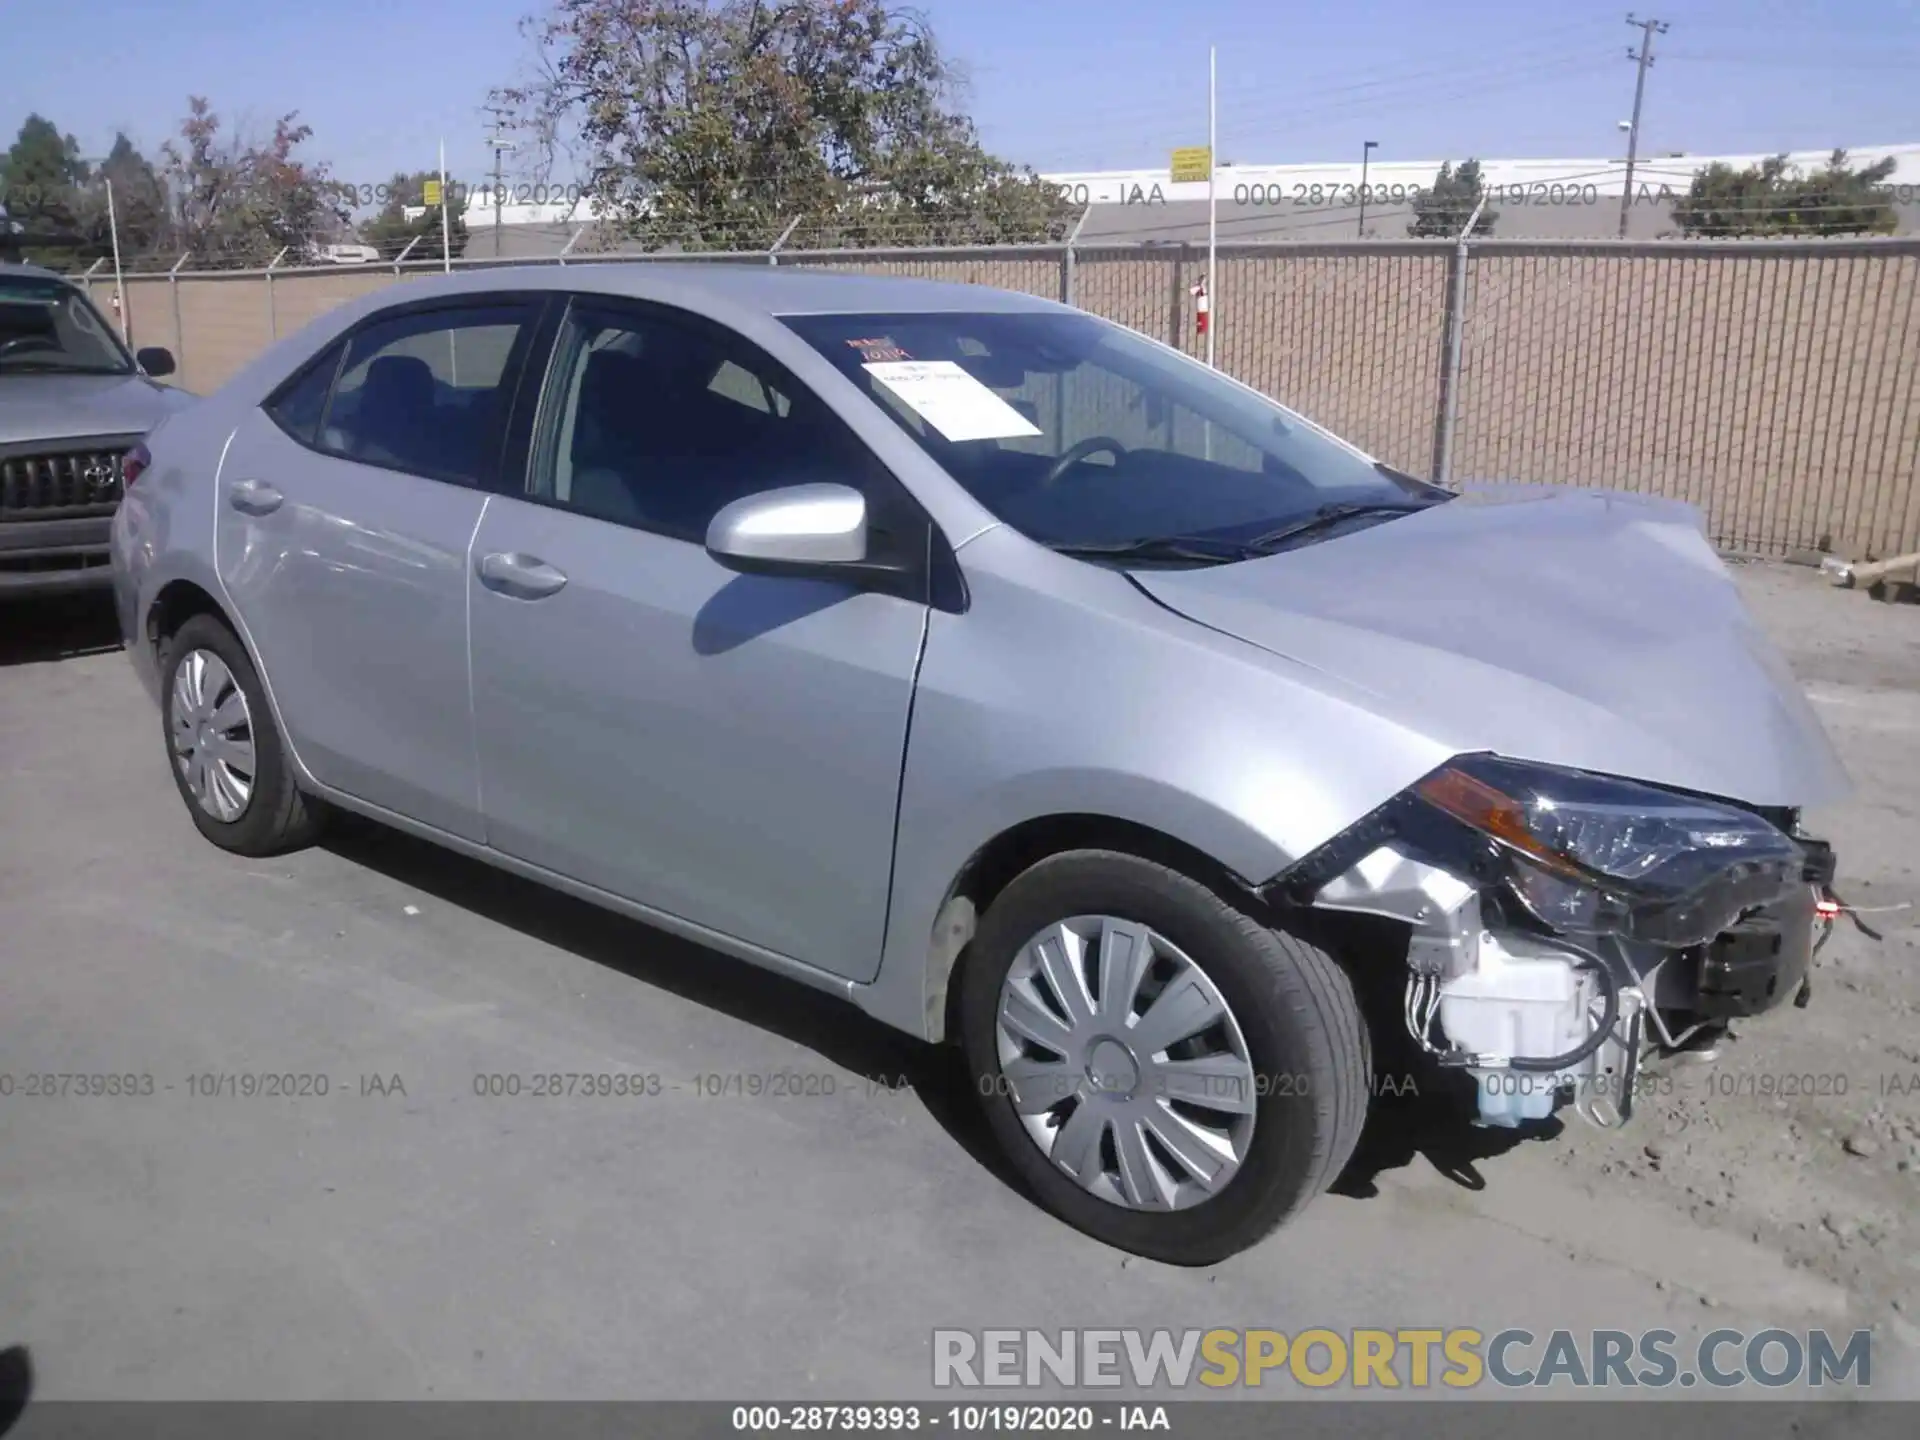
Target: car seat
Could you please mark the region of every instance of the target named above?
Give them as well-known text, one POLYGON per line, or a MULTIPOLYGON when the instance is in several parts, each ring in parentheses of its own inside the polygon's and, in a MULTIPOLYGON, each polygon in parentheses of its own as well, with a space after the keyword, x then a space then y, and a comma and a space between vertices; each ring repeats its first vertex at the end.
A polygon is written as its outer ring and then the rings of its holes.
POLYGON ((437 386, 427 361, 414 356, 386 355, 372 360, 362 385, 358 406, 348 433, 349 453, 357 459, 412 468, 445 468, 432 465, 437 386))

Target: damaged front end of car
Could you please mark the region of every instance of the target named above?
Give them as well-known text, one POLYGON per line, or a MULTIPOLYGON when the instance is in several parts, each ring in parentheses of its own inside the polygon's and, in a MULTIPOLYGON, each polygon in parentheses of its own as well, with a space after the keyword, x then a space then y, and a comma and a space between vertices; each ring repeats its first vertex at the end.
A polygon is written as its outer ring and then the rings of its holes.
POLYGON ((1410 1038, 1439 1066, 1473 1078, 1481 1122, 1505 1127, 1546 1118, 1568 1102, 1586 1119, 1609 1128, 1630 1119, 1641 1060, 1711 1036, 1731 1019, 1769 1009, 1791 996, 1805 1005, 1812 954, 1834 915, 1832 849, 1801 830, 1796 810, 1763 809, 1604 775, 1477 754, 1457 756, 1263 886, 1267 899, 1284 907, 1385 916, 1408 926, 1403 1014, 1410 1038))

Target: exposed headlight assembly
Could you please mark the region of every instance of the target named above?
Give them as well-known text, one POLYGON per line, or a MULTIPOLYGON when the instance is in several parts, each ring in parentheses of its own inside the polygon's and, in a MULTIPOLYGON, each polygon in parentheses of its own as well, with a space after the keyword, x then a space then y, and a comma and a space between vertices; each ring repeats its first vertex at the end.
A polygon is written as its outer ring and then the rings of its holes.
POLYGON ((1800 877, 1805 861, 1800 845, 1765 819, 1744 810, 1623 780, 1475 754, 1455 759, 1417 784, 1412 793, 1422 803, 1466 826, 1489 842, 1511 892, 1542 924, 1567 935, 1611 935, 1672 948, 1713 940, 1748 909, 1771 902, 1800 877))

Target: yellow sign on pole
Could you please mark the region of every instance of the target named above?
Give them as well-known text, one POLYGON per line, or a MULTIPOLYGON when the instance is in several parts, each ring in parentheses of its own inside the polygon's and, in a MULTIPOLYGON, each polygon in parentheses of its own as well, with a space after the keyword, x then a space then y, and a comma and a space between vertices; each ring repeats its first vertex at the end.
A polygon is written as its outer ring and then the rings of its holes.
POLYGON ((1173 183, 1204 182, 1210 178, 1212 169, 1210 146, 1175 148, 1171 153, 1170 178, 1173 183))
POLYGON ((423 204, 429 208, 439 206, 442 198, 441 185, 440 181, 436 179, 428 179, 423 182, 423 204))

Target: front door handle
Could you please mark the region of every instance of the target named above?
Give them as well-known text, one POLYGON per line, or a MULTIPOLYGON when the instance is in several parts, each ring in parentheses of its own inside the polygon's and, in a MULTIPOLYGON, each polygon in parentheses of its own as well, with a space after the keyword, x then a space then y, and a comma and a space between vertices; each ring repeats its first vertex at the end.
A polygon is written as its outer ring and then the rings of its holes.
POLYGON ((230 502, 233 508, 252 515, 266 515, 279 508, 285 497, 273 486, 261 480, 243 480, 235 484, 230 491, 230 502))
POLYGON ((537 599, 554 594, 568 582, 563 572, 534 556, 517 553, 494 552, 482 556, 477 563, 476 570, 481 583, 490 589, 516 598, 537 599))

